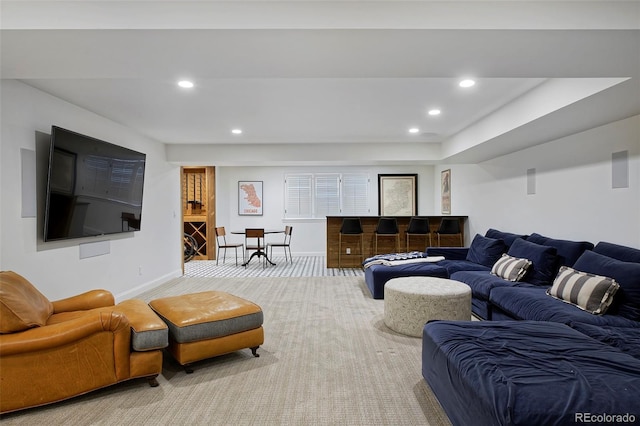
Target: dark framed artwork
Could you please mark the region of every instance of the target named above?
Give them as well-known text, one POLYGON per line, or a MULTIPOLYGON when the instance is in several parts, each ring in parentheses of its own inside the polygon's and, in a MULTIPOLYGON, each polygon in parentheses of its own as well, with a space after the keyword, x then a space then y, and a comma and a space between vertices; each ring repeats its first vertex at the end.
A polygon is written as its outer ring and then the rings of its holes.
POLYGON ((263 215, 263 181, 238 181, 238 215, 255 215, 259 216, 263 215))
POLYGON ((441 171, 441 210, 442 214, 451 214, 451 169, 441 171))
POLYGON ((417 174, 378 174, 378 199, 379 203, 378 216, 412 216, 417 215, 417 174))

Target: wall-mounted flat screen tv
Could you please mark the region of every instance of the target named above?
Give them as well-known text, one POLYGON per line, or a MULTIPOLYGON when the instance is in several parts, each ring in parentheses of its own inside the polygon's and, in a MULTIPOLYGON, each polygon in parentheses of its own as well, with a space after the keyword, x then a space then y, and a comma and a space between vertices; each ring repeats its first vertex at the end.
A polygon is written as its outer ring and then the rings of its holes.
POLYGON ((44 224, 44 241, 60 240, 129 232, 140 230, 146 155, 139 152, 52 125, 44 224))

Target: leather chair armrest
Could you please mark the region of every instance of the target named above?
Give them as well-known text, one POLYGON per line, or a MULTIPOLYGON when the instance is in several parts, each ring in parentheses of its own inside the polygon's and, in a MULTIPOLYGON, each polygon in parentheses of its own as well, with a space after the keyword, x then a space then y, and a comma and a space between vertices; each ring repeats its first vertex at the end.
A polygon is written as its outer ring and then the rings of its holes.
POLYGON ((8 356, 50 349, 64 345, 73 343, 93 334, 108 331, 118 334, 128 342, 130 334, 130 326, 128 320, 122 312, 101 312, 97 311, 88 313, 84 316, 60 323, 38 327, 20 332, 0 335, 0 356, 8 356))
POLYGON ((148 304, 139 299, 129 299, 117 304, 114 309, 124 313, 129 321, 132 332, 131 341, 133 349, 137 351, 144 351, 160 349, 168 346, 168 340, 169 330, 167 325, 148 304))
POLYGON ((67 298, 52 302, 54 309, 54 313, 69 312, 73 311, 88 310, 96 308, 113 306, 115 303, 112 293, 106 290, 92 290, 87 292, 67 298))
POLYGON ((117 304, 114 309, 125 314, 131 326, 131 328, 139 332, 153 330, 164 329, 168 329, 166 324, 147 303, 139 299, 129 299, 117 304))

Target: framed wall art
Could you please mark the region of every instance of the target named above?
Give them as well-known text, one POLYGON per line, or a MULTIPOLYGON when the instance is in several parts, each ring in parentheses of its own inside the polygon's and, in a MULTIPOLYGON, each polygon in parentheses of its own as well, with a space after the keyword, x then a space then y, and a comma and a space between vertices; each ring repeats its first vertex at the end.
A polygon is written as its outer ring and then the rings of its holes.
POLYGON ((263 215, 263 181, 238 181, 238 215, 255 215, 259 216, 263 215))
POLYGON ((451 169, 441 171, 441 210, 442 214, 451 214, 451 169))
POLYGON ((378 216, 412 216, 417 215, 417 174, 378 174, 378 199, 379 203, 378 216))

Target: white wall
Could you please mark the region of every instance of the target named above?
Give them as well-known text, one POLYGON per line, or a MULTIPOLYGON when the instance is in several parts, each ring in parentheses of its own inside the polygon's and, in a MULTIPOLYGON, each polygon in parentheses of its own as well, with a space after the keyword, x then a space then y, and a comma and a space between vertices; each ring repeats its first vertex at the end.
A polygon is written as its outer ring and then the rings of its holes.
MULTIPOLYGON (((418 173, 418 214, 423 215, 434 214, 433 197, 433 165, 420 165, 420 166, 374 167, 357 166, 311 167, 216 167, 216 226, 225 226, 226 231, 241 230, 247 227, 260 227, 278 229, 283 229, 285 225, 293 226, 291 245, 293 255, 326 255, 326 219, 299 219, 283 220, 284 196, 284 175, 290 173, 368 173, 370 177, 370 215, 378 216, 377 196, 378 174, 391 174, 418 173), (247 180, 263 181, 263 193, 264 203, 262 216, 238 216, 238 182, 247 180)), ((282 235, 274 236, 266 239, 281 239, 282 235)), ((241 240, 242 236, 229 236, 235 240, 241 240)))
MULTIPOLYGON (((166 162, 164 146, 104 118, 75 106, 14 80, 1 80, 0 182, 0 229, 0 270, 13 270, 28 278, 49 298, 54 300, 97 288, 107 288, 120 300, 181 274, 181 256, 179 168, 166 162), (48 243, 42 243, 41 221, 37 217, 21 218, 21 181, 20 148, 36 151, 36 132, 50 133, 51 125, 56 125, 146 153, 147 157, 141 231, 126 235, 48 243), (83 259, 79 259, 79 243, 93 243, 106 240, 109 254, 83 259)), ((28 190, 32 195, 35 187, 28 190)))
MULTIPOLYGON (((181 252, 180 183, 179 166, 167 163, 164 146, 117 124, 16 81, 1 80, 0 187, 0 270, 16 270, 32 281, 49 298, 56 299, 95 288, 108 288, 120 299, 131 296, 180 274, 181 252), (108 237, 110 254, 79 260, 79 241, 42 243, 37 218, 21 218, 20 148, 35 150, 37 132, 49 133, 52 123, 67 128, 147 153, 142 230, 126 237, 108 237)), ((366 171, 371 175, 372 215, 377 215, 377 173, 419 173, 419 211, 421 215, 440 214, 440 171, 452 168, 452 215, 469 215, 467 234, 469 238, 492 227, 507 231, 527 233, 536 232, 556 238, 588 240, 595 243, 602 240, 640 248, 640 115, 475 165, 361 166, 220 167, 216 168, 217 224, 232 230, 257 225, 269 228, 280 228, 289 223, 294 226, 293 250, 295 254, 325 254, 325 220, 283 222, 282 217, 284 198, 282 181, 285 173, 366 171), (237 216, 237 184, 238 180, 262 180, 264 184, 264 215, 260 217, 237 216), (629 152, 629 188, 611 190, 611 153, 625 150, 629 152), (536 195, 526 195, 526 171, 529 167, 537 170, 536 195)), ((202 155, 202 165, 215 164, 215 155, 202 155)))
MULTIPOLYGON (((536 232, 550 237, 596 242, 607 241, 640 248, 640 116, 635 116, 475 165, 438 166, 435 171, 437 177, 442 169, 452 168, 452 213, 469 215, 469 238, 478 233, 484 234, 491 227, 511 232, 528 233, 536 232), (629 155, 629 187, 612 189, 612 153, 627 150, 629 155), (536 168, 536 193, 528 196, 526 170, 536 168)), ((434 200, 439 209, 439 190, 434 200)))

